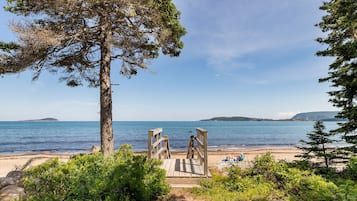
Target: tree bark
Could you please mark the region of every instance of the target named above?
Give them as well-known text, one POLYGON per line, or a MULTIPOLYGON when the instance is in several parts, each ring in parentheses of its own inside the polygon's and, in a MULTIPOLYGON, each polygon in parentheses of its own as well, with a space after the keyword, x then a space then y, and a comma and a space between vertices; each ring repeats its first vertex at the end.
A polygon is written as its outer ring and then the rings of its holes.
POLYGON ((110 25, 107 21, 101 26, 102 34, 101 48, 100 77, 100 121, 101 143, 101 150, 104 156, 114 153, 114 141, 112 123, 112 100, 111 81, 110 77, 111 55, 111 34, 112 36, 110 25))
POLYGON ((329 164, 327 156, 326 151, 324 144, 322 144, 323 151, 325 163, 326 168, 329 168, 329 164))

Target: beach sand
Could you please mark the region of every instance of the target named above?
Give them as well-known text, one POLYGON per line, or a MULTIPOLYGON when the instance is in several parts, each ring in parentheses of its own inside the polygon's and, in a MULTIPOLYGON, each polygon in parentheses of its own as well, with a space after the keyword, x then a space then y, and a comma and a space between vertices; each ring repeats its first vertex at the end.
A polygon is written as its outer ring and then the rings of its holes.
MULTIPOLYGON (((300 153, 300 150, 294 147, 265 147, 263 148, 255 148, 233 149, 211 150, 208 151, 208 166, 216 166, 220 164, 224 158, 229 157, 237 157, 242 153, 245 157, 244 161, 253 161, 255 157, 259 155, 263 155, 268 152, 272 154, 276 160, 283 160, 290 161, 297 160, 299 159, 294 156, 300 153)), ((186 156, 186 152, 173 152, 172 157, 173 158, 185 158, 186 156)))
POLYGON ((8 174, 7 173, 13 170, 17 170, 22 169, 22 167, 26 166, 25 170, 26 169, 35 166, 57 157, 62 161, 66 161, 74 154, 54 154, 40 153, 38 154, 6 154, 0 155, 0 177, 4 177, 8 174))
MULTIPOLYGON (((208 166, 211 167, 215 166, 218 167, 221 163, 222 159, 228 157, 232 157, 239 156, 242 152, 245 156, 244 161, 252 161, 256 155, 262 155, 269 152, 274 156, 276 160, 284 160, 291 161, 296 160, 295 156, 301 152, 297 148, 291 147, 265 147, 263 148, 247 148, 235 149, 213 150, 209 150, 208 155, 208 166)), ((67 161, 73 154, 67 153, 56 154, 48 153, 40 153, 38 154, 14 154, 12 155, 0 154, 0 177, 5 177, 8 172, 18 169, 22 167, 30 160, 31 160, 27 168, 40 164, 52 158, 58 157, 62 161, 67 161)), ((172 158, 186 158, 186 151, 173 151, 172 154, 172 158)), ((147 154, 144 152, 137 152, 137 154, 147 154)))

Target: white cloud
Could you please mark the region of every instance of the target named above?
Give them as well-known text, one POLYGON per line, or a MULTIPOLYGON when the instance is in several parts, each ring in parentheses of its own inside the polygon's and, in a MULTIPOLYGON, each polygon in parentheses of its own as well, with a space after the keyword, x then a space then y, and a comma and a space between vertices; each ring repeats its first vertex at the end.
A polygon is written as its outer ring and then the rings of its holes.
POLYGON ((276 119, 287 119, 291 118, 298 113, 300 112, 278 112, 275 116, 276 119))

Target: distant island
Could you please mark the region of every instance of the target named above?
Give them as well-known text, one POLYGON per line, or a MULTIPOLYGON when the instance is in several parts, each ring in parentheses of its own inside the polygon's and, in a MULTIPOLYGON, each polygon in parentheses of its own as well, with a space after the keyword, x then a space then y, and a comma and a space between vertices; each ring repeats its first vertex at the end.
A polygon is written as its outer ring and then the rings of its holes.
POLYGON ((343 119, 336 118, 336 115, 339 113, 336 111, 321 111, 319 112, 313 112, 299 113, 292 117, 291 120, 304 121, 314 121, 318 120, 325 121, 343 121, 343 119))
POLYGON ((199 120, 202 121, 287 121, 291 119, 281 120, 277 120, 261 118, 254 118, 238 116, 233 116, 235 117, 216 117, 209 119, 199 120))
POLYGON ((51 122, 60 121, 58 119, 54 118, 44 118, 40 119, 36 119, 28 120, 24 120, 22 121, 29 122, 51 122))
POLYGON ((325 121, 343 121, 343 119, 336 118, 335 116, 336 116, 338 112, 334 111, 322 111, 320 112, 313 112, 299 113, 289 119, 282 119, 274 120, 276 119, 258 118, 254 118, 238 116, 228 117, 216 117, 208 119, 200 120, 201 121, 314 121, 318 120, 325 121))

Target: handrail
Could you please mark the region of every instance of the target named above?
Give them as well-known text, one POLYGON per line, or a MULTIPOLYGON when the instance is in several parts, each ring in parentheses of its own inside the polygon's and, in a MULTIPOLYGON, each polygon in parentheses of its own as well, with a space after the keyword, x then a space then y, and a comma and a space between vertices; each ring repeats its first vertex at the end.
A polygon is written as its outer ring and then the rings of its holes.
POLYGON ((199 160, 201 165, 203 162, 204 166, 204 172, 205 176, 208 176, 208 147, 207 149, 208 144, 207 137, 208 133, 206 130, 199 128, 197 128, 196 131, 196 137, 192 135, 190 137, 187 154, 187 159, 193 159, 194 157, 194 151, 198 152, 197 153, 197 157, 199 160))
POLYGON ((188 146, 188 150, 186 158, 189 159, 193 159, 194 157, 194 144, 195 136, 191 135, 189 141, 188 146))
POLYGON ((152 147, 155 147, 161 143, 166 139, 164 138, 162 138, 152 144, 152 147))
POLYGON ((162 137, 163 130, 161 129, 163 128, 157 128, 148 131, 148 158, 161 159, 162 155, 165 158, 170 158, 171 156, 170 150, 169 139, 167 135, 166 135, 162 137))

